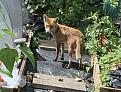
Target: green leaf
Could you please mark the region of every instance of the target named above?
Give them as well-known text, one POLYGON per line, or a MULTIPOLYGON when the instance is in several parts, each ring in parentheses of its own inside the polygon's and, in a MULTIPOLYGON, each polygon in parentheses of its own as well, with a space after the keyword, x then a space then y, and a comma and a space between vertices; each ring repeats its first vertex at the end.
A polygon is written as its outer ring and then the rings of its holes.
POLYGON ((18 53, 16 49, 6 48, 4 48, 0 50, 0 59, 5 65, 10 73, 12 73, 13 68, 14 64, 14 61, 15 63, 17 56, 18 58, 18 53))
POLYGON ((12 77, 14 77, 11 75, 13 74, 8 71, 6 71, 0 68, 0 72, 7 75, 7 76, 12 77))
POLYGON ((92 67, 86 67, 86 72, 89 72, 91 68, 92 67))
POLYGON ((6 48, 10 48, 10 47, 6 42, 5 44, 6 48))
POLYGON ((33 13, 35 11, 32 9, 30 9, 30 13, 33 13))
POLYGON ((7 90, 7 89, 0 87, 0 92, 6 92, 7 90))
POLYGON ((28 58, 31 62, 34 68, 35 64, 35 59, 33 54, 30 48, 26 47, 20 47, 20 49, 21 49, 23 54, 28 57, 28 58))
POLYGON ((9 35, 13 38, 15 38, 16 37, 14 33, 9 29, 1 29, 2 31, 9 35))
POLYGON ((0 33, 0 39, 3 37, 2 33, 1 35, 0 33))
POLYGON ((28 5, 27 8, 28 10, 31 9, 31 5, 28 5))

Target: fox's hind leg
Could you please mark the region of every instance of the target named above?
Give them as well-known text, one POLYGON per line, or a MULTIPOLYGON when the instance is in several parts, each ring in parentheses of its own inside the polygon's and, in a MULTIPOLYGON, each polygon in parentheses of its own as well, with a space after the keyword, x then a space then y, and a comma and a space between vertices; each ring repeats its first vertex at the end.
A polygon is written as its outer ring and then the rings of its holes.
POLYGON ((60 49, 61 45, 61 43, 57 43, 56 53, 56 57, 55 57, 54 61, 57 61, 60 49))
POLYGON ((68 53, 69 61, 67 62, 69 62, 66 68, 70 68, 71 67, 72 59, 72 49, 71 45, 69 46, 68 47, 68 53))
POLYGON ((83 47, 83 45, 78 43, 77 42, 76 53, 76 60, 77 60, 79 64, 79 68, 83 68, 82 59, 83 47))

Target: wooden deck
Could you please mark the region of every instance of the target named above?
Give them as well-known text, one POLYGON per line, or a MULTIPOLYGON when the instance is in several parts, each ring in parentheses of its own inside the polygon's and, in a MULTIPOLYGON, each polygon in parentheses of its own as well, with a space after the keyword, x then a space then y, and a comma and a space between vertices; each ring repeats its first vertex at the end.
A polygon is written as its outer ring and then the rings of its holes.
POLYGON ((78 82, 73 78, 69 78, 56 76, 44 74, 39 73, 35 73, 34 76, 38 77, 37 78, 33 78, 33 87, 38 88, 47 89, 59 91, 70 92, 86 92, 86 87, 84 82, 83 81, 79 82, 78 82), (63 79, 61 80, 63 81, 59 81, 59 78, 63 79))
MULTIPOLYGON (((47 70, 50 70, 52 74, 53 75, 48 75, 48 71, 46 75, 45 71, 46 73, 46 69, 44 72, 44 70, 40 70, 39 72, 34 74, 34 76, 39 75, 39 78, 34 77, 33 79, 32 86, 36 89, 46 89, 58 91, 71 92, 87 92, 86 85, 87 84, 83 82, 85 81, 77 82, 74 78, 70 78, 66 76, 65 75, 64 73, 63 73, 64 77, 61 77, 63 80, 64 81, 60 81, 58 80, 59 76, 61 76, 61 74, 58 73, 60 69, 60 71, 60 73, 62 72, 61 69, 62 70, 64 69, 66 71, 62 71, 64 72, 67 72, 67 76, 68 75, 70 75, 67 70, 61 67, 63 66, 62 63, 63 62, 54 62, 50 60, 51 61, 46 60, 48 61, 43 62, 45 61, 38 61, 37 67, 41 68, 40 69, 44 66, 45 69, 47 66, 47 70), (56 73, 56 71, 53 69, 56 69, 57 71, 56 73), (48 63, 51 62, 50 64, 48 63), (58 66, 58 69, 55 68, 57 68, 58 66), (51 63, 55 63, 53 64, 51 63), (56 63, 56 66, 55 64, 56 63)), ((40 43, 39 47, 42 49, 44 49, 48 51, 48 50, 51 51, 55 51, 56 49, 56 45, 54 40, 50 41, 52 40, 40 40, 41 45, 40 43)), ((67 46, 65 43, 65 52, 67 52, 67 46)), ((52 54, 53 55, 52 53, 47 57, 51 56, 52 59, 54 57, 50 55, 52 54)), ((44 56, 43 54, 44 58, 46 58, 45 54, 44 56)))

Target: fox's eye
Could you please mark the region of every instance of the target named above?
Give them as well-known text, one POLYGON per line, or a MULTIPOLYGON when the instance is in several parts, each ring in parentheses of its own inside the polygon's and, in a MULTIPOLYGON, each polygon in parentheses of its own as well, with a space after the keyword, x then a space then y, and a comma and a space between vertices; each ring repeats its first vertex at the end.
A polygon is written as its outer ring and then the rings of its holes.
POLYGON ((46 25, 46 27, 49 27, 49 25, 46 25))
POLYGON ((50 29, 54 28, 52 27, 54 26, 50 26, 50 29))

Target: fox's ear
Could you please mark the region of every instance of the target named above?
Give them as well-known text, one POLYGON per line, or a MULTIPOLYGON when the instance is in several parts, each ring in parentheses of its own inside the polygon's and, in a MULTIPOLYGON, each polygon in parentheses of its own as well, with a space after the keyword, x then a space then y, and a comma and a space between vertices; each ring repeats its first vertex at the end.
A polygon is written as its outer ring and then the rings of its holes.
POLYGON ((57 18, 59 17, 55 18, 53 22, 58 23, 59 18, 57 18))
POLYGON ((45 14, 43 14, 43 18, 45 22, 46 21, 48 20, 48 16, 45 14))

